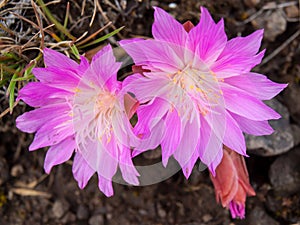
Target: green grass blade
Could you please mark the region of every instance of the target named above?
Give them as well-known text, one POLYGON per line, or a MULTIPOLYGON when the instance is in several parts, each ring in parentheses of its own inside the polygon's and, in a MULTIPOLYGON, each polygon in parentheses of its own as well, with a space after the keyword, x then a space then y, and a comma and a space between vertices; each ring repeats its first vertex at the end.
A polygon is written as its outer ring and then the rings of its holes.
POLYGON ((116 34, 124 28, 124 26, 121 27, 113 31, 112 32, 105 35, 85 45, 79 47, 79 48, 83 48, 96 44, 105 40, 116 34))

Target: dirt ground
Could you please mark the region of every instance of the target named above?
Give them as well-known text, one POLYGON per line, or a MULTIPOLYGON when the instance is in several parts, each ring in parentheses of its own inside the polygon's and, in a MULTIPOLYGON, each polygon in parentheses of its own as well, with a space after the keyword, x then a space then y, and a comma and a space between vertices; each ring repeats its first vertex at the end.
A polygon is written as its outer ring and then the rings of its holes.
MULTIPOLYGON (((266 157, 248 152, 251 157, 246 159, 252 185, 258 195, 247 199, 246 220, 232 220, 229 211, 216 203, 213 187, 208 175, 208 171, 199 172, 195 167, 190 179, 186 180, 181 172, 160 183, 144 187, 136 187, 114 184, 115 195, 110 198, 105 197, 97 188, 97 177, 93 177, 85 189, 80 190, 72 175, 72 161, 53 168, 50 175, 44 174, 43 165, 46 149, 29 152, 28 147, 34 136, 22 133, 15 128, 15 118, 29 108, 21 103, 14 108, 13 115, 8 114, 1 118, 0 123, 0 225, 75 224, 85 225, 118 224, 146 225, 155 224, 202 225, 206 224, 213 225, 300 224, 300 186, 296 186, 292 191, 283 188, 278 192, 270 175, 271 166, 283 155, 277 155, 266 157)), ((153 10, 151 6, 159 6, 170 12, 180 23, 189 20, 196 24, 199 20, 199 7, 202 5, 208 8, 216 21, 224 16, 226 31, 229 38, 241 35, 245 36, 257 29, 264 28, 265 32, 262 49, 267 48, 264 60, 255 70, 266 75, 275 82, 290 83, 289 87, 276 98, 288 109, 289 123, 296 129, 294 133, 295 139, 300 137, 300 105, 299 101, 300 87, 300 63, 299 6, 298 1, 236 0, 212 1, 193 0, 181 1, 153 1, 147 0, 99 1, 103 13, 97 10, 93 24, 89 27, 95 7, 94 1, 79 1, 70 0, 69 30, 75 37, 79 37, 86 31, 93 33, 110 21, 116 28, 126 26, 119 34, 109 39, 110 43, 114 45, 116 41, 124 38, 142 36, 151 37, 151 27, 153 20, 153 10), (83 2, 85 2, 84 15, 80 16, 83 2)), ((9 1, 0 11, 0 19, 20 36, 14 38, 14 44, 19 46, 27 43, 37 31, 19 17, 4 11, 8 10, 36 22, 30 1, 23 0, 19 8, 15 1, 9 1)), ((63 22, 68 1, 44 1, 52 3, 48 7, 58 21, 63 22)), ((4 112, 9 107, 8 98, 5 94, 6 89, 3 85, 0 90, 0 112, 4 112)), ((37 55, 37 50, 31 49, 22 54, 22 62, 27 63, 37 55)), ((283 154, 288 161, 290 152, 300 151, 296 140, 292 149, 283 154)), ((300 173, 299 165, 292 172, 291 179, 299 180, 300 173)), ((39 46, 38 36, 29 43, 31 47, 39 46)), ((93 52, 97 45, 79 50, 82 52, 93 52)), ((47 35, 45 44, 54 42, 51 36, 47 35)), ((114 28, 110 26, 104 33, 111 32, 114 28)), ((0 36, 11 34, 4 32, 0 36)), ((11 50, 18 52, 17 48, 11 50)))

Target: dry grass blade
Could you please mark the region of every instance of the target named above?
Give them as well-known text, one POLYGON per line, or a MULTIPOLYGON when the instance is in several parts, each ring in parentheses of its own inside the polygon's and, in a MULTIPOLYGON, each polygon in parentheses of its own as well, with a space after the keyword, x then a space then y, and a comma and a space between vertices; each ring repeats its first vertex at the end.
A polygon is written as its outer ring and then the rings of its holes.
POLYGON ((33 190, 34 189, 20 188, 13 188, 10 190, 14 193, 18 195, 25 196, 33 196, 40 197, 51 198, 52 195, 49 193, 41 191, 33 190))
POLYGON ((101 28, 97 31, 90 35, 90 36, 83 40, 76 44, 79 46, 87 42, 92 39, 98 34, 107 28, 112 24, 111 20, 110 22, 108 22, 105 26, 101 28))

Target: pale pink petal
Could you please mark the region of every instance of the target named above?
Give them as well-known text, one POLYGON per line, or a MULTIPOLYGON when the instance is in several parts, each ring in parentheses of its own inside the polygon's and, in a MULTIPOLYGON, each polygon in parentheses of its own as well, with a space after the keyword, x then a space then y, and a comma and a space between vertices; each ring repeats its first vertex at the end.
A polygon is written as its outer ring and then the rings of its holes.
POLYGON ((50 87, 42 83, 38 82, 33 82, 29 83, 19 91, 17 100, 22 100, 29 105, 33 107, 37 107, 44 106, 50 104, 64 102, 66 98, 71 96, 71 93, 63 90, 52 87, 50 87))
POLYGON ((98 184, 99 190, 105 194, 107 196, 105 197, 109 197, 113 196, 114 192, 111 179, 108 179, 98 174, 98 184))
POLYGON ((231 55, 233 54, 237 56, 240 55, 244 55, 250 57, 250 56, 254 56, 258 52, 261 45, 261 41, 263 37, 263 30, 258 30, 245 37, 237 37, 232 39, 228 41, 224 49, 220 55, 219 58, 228 57, 226 56, 231 55))
POLYGON ((64 69, 76 72, 77 69, 79 65, 73 60, 62 54, 54 50, 48 48, 44 48, 46 49, 43 49, 44 57, 44 62, 46 66, 46 67, 50 67, 64 69))
POLYGON ((226 78, 239 75, 245 73, 249 72, 253 67, 259 64, 264 56, 265 50, 263 50, 258 54, 254 56, 247 55, 233 54, 229 54, 224 56, 216 61, 211 68, 212 71, 216 74, 218 78, 226 78))
POLYGON ((200 131, 199 150, 199 155, 200 159, 203 163, 207 165, 212 174, 215 175, 215 170, 219 163, 217 159, 219 159, 221 154, 222 156, 223 154, 223 145, 222 141, 215 133, 207 122, 204 117, 200 117, 201 127, 200 131))
POLYGON ((169 14, 162 9, 157 7, 154 7, 155 10, 154 15, 154 22, 152 26, 152 31, 153 37, 157 40, 159 40, 173 43, 178 45, 182 45, 185 46, 186 39, 187 37, 187 33, 184 29, 182 24, 181 24, 177 21, 169 14))
POLYGON ((193 51, 205 62, 210 65, 215 61, 223 50, 227 42, 227 37, 224 28, 224 23, 223 18, 217 25, 213 20, 210 15, 207 9, 201 6, 201 16, 199 24, 194 27, 190 31, 188 35, 188 44, 189 48, 193 51))
POLYGON ((164 121, 165 121, 166 126, 165 137, 162 141, 161 143, 162 153, 162 163, 166 168, 167 164, 169 158, 174 152, 177 148, 180 142, 181 138, 181 121, 176 109, 174 109, 174 110, 168 113, 164 121))
POLYGON ((246 148, 245 139, 243 134, 237 122, 233 119, 231 115, 227 112, 226 115, 226 128, 224 137, 223 142, 223 144, 233 150, 242 155, 246 155, 246 148))
POLYGON ((76 144, 73 136, 70 136, 59 143, 50 147, 47 152, 46 155, 44 165, 45 172, 49 174, 53 166, 61 164, 65 162, 70 159, 73 153, 76 146, 76 144))
POLYGON ((268 100, 272 98, 282 91, 287 85, 288 84, 280 84, 273 82, 270 80, 265 76, 261 74, 255 73, 250 72, 250 73, 243 74, 239 76, 230 77, 225 79, 224 82, 245 91, 249 94, 259 99, 264 100, 268 100))
POLYGON ((38 149, 43 147, 55 145, 57 144, 66 138, 74 134, 73 125, 69 115, 58 115, 57 117, 52 120, 48 121, 42 126, 38 129, 33 141, 29 147, 30 151, 38 149))
POLYGON ((127 183, 135 185, 138 185, 139 183, 137 176, 139 176, 139 174, 137 170, 136 170, 132 161, 131 155, 131 151, 130 149, 123 146, 119 146, 121 154, 120 155, 120 160, 119 165, 122 175, 122 176, 127 183))
POLYGON ((73 175, 75 179, 78 183, 79 188, 82 189, 86 186, 88 182, 95 172, 96 171, 92 169, 79 152, 76 152, 73 163, 72 169, 73 175))
POLYGON ((43 124, 53 119, 59 115, 63 114, 67 114, 70 112, 70 108, 67 104, 63 103, 57 103, 59 104, 54 104, 45 106, 25 113, 19 116, 16 120, 16 124, 17 128, 23 131, 23 132, 32 133, 36 132, 43 124))
POLYGON ((45 84, 46 84, 51 87, 62 89, 67 91, 74 92, 78 84, 80 78, 77 75, 77 74, 69 70, 65 70, 51 67, 52 68, 34 68, 32 72, 38 80, 45 84))
POLYGON ((163 71, 172 74, 178 71, 178 69, 184 69, 184 56, 183 58, 184 47, 171 43, 162 41, 154 40, 145 40, 143 41, 129 42, 125 41, 121 41, 120 44, 125 50, 133 59, 136 65, 144 65, 145 69, 149 69, 152 71, 163 71))
POLYGON ((267 120, 265 121, 257 121, 251 120, 233 113, 231 113, 231 116, 235 119, 242 131, 248 134, 255 135, 259 135, 257 136, 264 135, 269 135, 273 133, 274 131, 272 127, 269 124, 267 120))
POLYGON ((181 166, 181 167, 186 169, 182 170, 187 179, 188 178, 191 172, 191 170, 199 155, 198 156, 198 151, 197 146, 200 135, 200 124, 199 117, 193 117, 193 119, 187 121, 184 128, 181 140, 177 148, 174 153, 174 157, 178 162, 181 166))
POLYGON ((276 119, 280 118, 280 115, 272 109, 264 104, 262 101, 257 99, 238 89, 223 84, 222 90, 223 92, 224 100, 225 98, 226 109, 234 113, 252 120, 259 121, 272 119, 276 119))
POLYGON ((114 91, 117 85, 119 88, 119 85, 117 81, 117 73, 122 63, 116 61, 115 57, 114 57, 112 49, 110 45, 108 45, 101 50, 94 56, 89 68, 86 72, 86 78, 95 85, 108 88, 109 91, 114 91))
POLYGON ((163 77, 155 79, 148 78, 138 74, 134 74, 125 79, 123 83, 123 91, 133 93, 137 100, 143 103, 151 100, 158 96, 162 97, 166 96, 169 91, 168 84, 170 81, 165 77, 163 77))
POLYGON ((138 118, 140 118, 134 128, 134 131, 137 136, 141 138, 140 144, 135 150, 134 156, 139 152, 151 149, 155 149, 161 142, 164 136, 165 129, 165 125, 162 119, 165 116, 169 109, 169 103, 161 99, 157 98, 152 101, 146 105, 141 105, 137 111, 138 118))

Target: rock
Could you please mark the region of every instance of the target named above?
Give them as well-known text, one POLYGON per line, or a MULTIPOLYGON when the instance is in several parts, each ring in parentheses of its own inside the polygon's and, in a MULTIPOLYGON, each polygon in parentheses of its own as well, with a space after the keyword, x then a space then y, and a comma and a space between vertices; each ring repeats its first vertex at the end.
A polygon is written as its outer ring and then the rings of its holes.
POLYGON ((277 99, 272 99, 272 100, 264 102, 280 114, 283 117, 277 120, 270 121, 270 125, 274 128, 274 133, 270 135, 264 136, 258 136, 246 135, 247 149, 253 153, 262 156, 273 156, 278 155, 284 153, 288 151, 294 147, 294 141, 293 132, 290 124, 289 117, 289 113, 286 107, 276 100, 277 99))
POLYGON ((70 206, 68 202, 66 200, 62 199, 63 200, 58 200, 54 202, 52 209, 52 214, 53 212, 54 217, 59 219, 60 218, 67 212, 70 206))
POLYGON ((293 134, 294 141, 294 145, 296 146, 300 144, 300 127, 296 125, 293 124, 291 125, 293 134))
POLYGON ((284 102, 288 108, 291 115, 291 116, 296 123, 300 125, 300 107, 299 100, 300 92, 300 88, 298 84, 294 82, 291 82, 283 93, 284 102))
POLYGON ((99 215, 94 215, 89 219, 88 224, 91 225, 102 225, 104 224, 104 220, 103 215, 97 214, 99 215))
POLYGON ((286 14, 288 18, 294 18, 299 17, 299 9, 296 5, 292 5, 285 8, 285 10, 286 14))
POLYGON ((275 192, 280 193, 281 196, 292 194, 299 192, 300 188, 300 147, 297 147, 288 153, 277 158, 270 167, 269 174, 270 181, 275 192))
POLYGON ((202 217, 203 222, 207 223, 208 222, 212 220, 214 218, 209 214, 204 214, 202 217))
POLYGON ((24 173, 24 169, 22 165, 21 164, 17 164, 13 166, 10 173, 12 175, 10 176, 17 177, 24 173))
POLYGON ((254 7, 260 3, 260 0, 244 0, 244 4, 250 8, 254 7))
POLYGON ((8 165, 5 159, 5 158, 0 157, 0 186, 1 186, 8 180, 9 176, 9 170, 8 165))
POLYGON ((84 220, 88 218, 89 214, 88 208, 84 205, 82 204, 80 204, 77 209, 76 215, 79 220, 84 220))
POLYGON ((248 219, 248 223, 246 224, 253 225, 251 224, 260 225, 267 225, 265 224, 272 225, 279 225, 279 223, 269 216, 264 210, 264 209, 258 206, 251 211, 247 219, 248 219))
POLYGON ((281 34, 286 30, 287 23, 286 19, 279 10, 275 10, 269 15, 268 13, 271 11, 267 11, 263 16, 260 16, 255 19, 251 21, 253 26, 257 29, 264 29, 264 38, 265 38, 270 41, 275 41, 276 37, 281 34))
POLYGON ((280 193, 268 192, 266 198, 266 204, 267 210, 278 218, 287 222, 283 224, 299 224, 300 219, 299 208, 300 197, 298 193, 287 197, 283 197, 278 194, 280 193))

